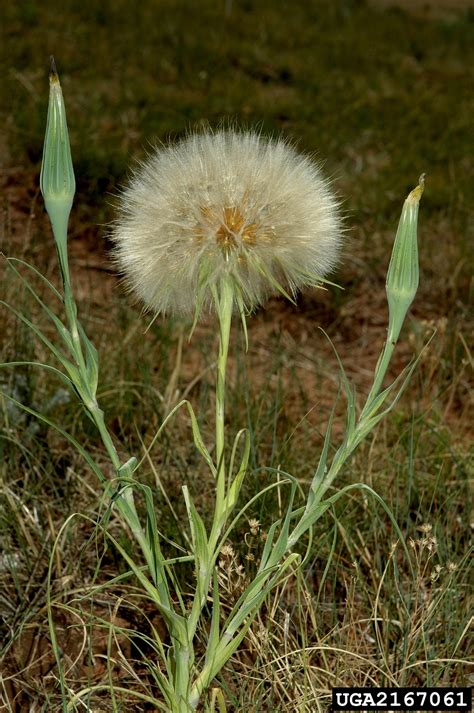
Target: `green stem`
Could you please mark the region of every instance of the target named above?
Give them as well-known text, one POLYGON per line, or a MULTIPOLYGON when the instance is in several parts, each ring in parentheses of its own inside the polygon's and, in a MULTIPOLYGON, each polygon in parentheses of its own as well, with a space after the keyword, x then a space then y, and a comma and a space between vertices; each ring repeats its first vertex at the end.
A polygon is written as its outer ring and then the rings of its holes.
POLYGON ((374 380, 368 396, 359 418, 360 423, 369 410, 373 401, 379 393, 393 354, 396 343, 393 339, 388 338, 385 344, 376 367, 374 380))
POLYGON ((85 374, 86 370, 86 366, 79 334, 77 319, 77 308, 72 290, 69 267, 67 245, 68 224, 72 201, 45 200, 56 244, 61 277, 63 285, 65 310, 74 346, 77 363, 82 373, 85 374))
MULTIPOLYGON (((124 492, 116 501, 118 509, 131 529, 133 534, 140 546, 147 562, 151 573, 153 574, 155 570, 154 560, 148 539, 142 529, 136 509, 133 496, 133 492, 130 486, 125 488, 124 492)), ((113 441, 105 423, 103 412, 97 404, 92 408, 88 409, 93 419, 115 470, 117 474, 121 466, 121 462, 113 441)), ((161 591, 163 603, 167 603, 167 599, 163 597, 163 591, 161 591)), ((119 483, 118 488, 124 487, 119 483)))
MULTIPOLYGON (((328 471, 313 492, 313 498, 311 504, 311 511, 315 509, 321 502, 325 494, 338 474, 340 470, 356 446, 358 436, 366 418, 368 418, 374 401, 379 394, 397 342, 397 335, 393 333, 393 328, 389 326, 388 338, 379 357, 375 370, 373 383, 352 435, 339 447, 334 456, 328 471)), ((306 509, 289 539, 290 546, 293 547, 305 531, 314 524, 314 519, 306 509)))
POLYGON ((116 471, 120 468, 121 464, 118 454, 109 432, 105 424, 104 414, 97 404, 94 408, 88 409, 94 421, 112 463, 116 471))
POLYGON ((77 307, 69 283, 64 283, 64 290, 65 308, 71 335, 73 341, 77 363, 82 374, 86 375, 86 365, 79 333, 77 315, 77 307))
POLYGON ((190 684, 190 676, 194 657, 190 655, 189 648, 176 639, 173 643, 176 667, 174 686, 174 690, 176 697, 173 709, 177 713, 189 713, 193 710, 189 707, 188 699, 190 684))
MULTIPOLYGON (((217 363, 216 386, 215 427, 216 496, 213 521, 207 548, 207 561, 200 564, 206 566, 206 573, 201 585, 196 591, 191 612, 188 621, 188 645, 192 650, 192 642, 194 638, 201 613, 207 601, 207 594, 211 581, 215 556, 215 550, 225 519, 226 480, 225 439, 225 399, 227 362, 234 297, 234 289, 231 281, 224 279, 220 286, 220 292, 214 290, 214 300, 219 323, 219 350, 217 363)), ((200 700, 193 686, 193 694, 188 693, 189 710, 194 710, 200 700)))
POLYGON ((223 514, 225 497, 226 479, 225 448, 225 402, 226 372, 231 322, 232 318, 234 292, 232 284, 229 280, 223 280, 219 297, 216 301, 220 330, 219 335, 219 352, 217 366, 216 391, 215 431, 216 453, 216 466, 217 470, 216 483, 216 497, 214 519, 209 544, 212 551, 223 524, 223 514))

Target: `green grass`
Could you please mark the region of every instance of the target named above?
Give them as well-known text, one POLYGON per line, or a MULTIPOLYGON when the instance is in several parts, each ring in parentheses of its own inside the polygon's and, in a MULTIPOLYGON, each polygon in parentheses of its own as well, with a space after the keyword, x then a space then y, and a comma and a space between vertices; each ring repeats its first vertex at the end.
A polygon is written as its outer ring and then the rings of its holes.
MULTIPOLYGON (((65 2, 59 15, 48 3, 10 3, 4 11, 0 57, 1 173, 5 253, 27 259, 57 282, 53 243, 37 190, 46 112, 48 55, 55 53, 65 95, 78 191, 71 223, 71 263, 81 314, 101 357, 101 402, 123 455, 137 453, 151 438, 170 407, 187 393, 201 419, 204 435, 212 438, 214 327, 199 325, 191 343, 179 341, 183 326, 158 320, 144 336, 146 323, 106 270, 104 226, 113 216, 112 195, 126 179, 129 164, 157 140, 174 139, 202 121, 215 126, 229 118, 293 137, 302 149, 318 153, 344 202, 349 232, 344 261, 336 279, 346 290, 303 295, 297 309, 274 299, 248 323, 252 334, 249 357, 232 357, 228 423, 251 428, 251 473, 243 496, 251 496, 272 477, 261 468, 269 466, 296 473, 306 488, 316 464, 330 407, 338 391, 336 362, 319 325, 330 334, 359 393, 365 393, 386 326, 384 278, 401 202, 423 170, 428 177, 420 212, 421 285, 398 351, 393 373, 417 353, 434 327, 439 329, 401 404, 356 453, 336 485, 364 480, 384 497, 402 531, 410 556, 409 562, 386 514, 373 498, 355 490, 315 527, 310 563, 270 597, 244 645, 218 680, 232 711, 324 711, 334 685, 468 685, 469 479, 472 469, 468 389, 472 319, 469 312, 474 193, 473 132, 474 15, 469 11, 435 19, 409 16, 399 10, 378 11, 356 1, 300 3, 235 1, 227 17, 224 2, 148 2, 132 13, 128 2, 65 2)), ((95 478, 64 438, 3 402, 0 445, 0 572, 5 585, 0 597, 2 673, 0 691, 6 710, 60 710, 60 697, 47 623, 47 574, 51 557, 53 614, 67 683, 75 693, 94 685, 113 686, 84 696, 91 710, 154 710, 134 698, 134 690, 153 697, 154 630, 162 632, 160 618, 129 578, 96 592, 93 587, 126 572, 124 563, 94 524, 104 508, 95 478), (73 513, 88 515, 74 518, 52 552, 62 523, 73 513)), ((207 512, 211 485, 190 441, 189 423, 178 414, 139 475, 143 482, 165 489, 178 518, 174 519, 163 497, 156 496, 160 529, 179 542, 184 509, 179 488, 187 481, 200 511, 207 512)), ((0 372, 1 387, 62 425, 105 462, 97 434, 72 397, 67 400, 60 383, 46 374, 19 368, 0 372)), ((262 526, 256 537, 243 521, 233 545, 236 565, 252 572, 249 550, 258 557, 262 533, 281 508, 277 497, 265 497, 251 514, 262 526)), ((41 346, 4 309, 0 316, 2 361, 43 357, 41 346)), ((36 320, 41 317, 6 269, 0 295, 36 320)), ((239 575, 224 565, 226 607, 232 604, 241 586, 239 575)), ((126 549, 134 546, 117 519, 110 526, 126 549)), ((343 427, 336 418, 334 442, 343 427)))

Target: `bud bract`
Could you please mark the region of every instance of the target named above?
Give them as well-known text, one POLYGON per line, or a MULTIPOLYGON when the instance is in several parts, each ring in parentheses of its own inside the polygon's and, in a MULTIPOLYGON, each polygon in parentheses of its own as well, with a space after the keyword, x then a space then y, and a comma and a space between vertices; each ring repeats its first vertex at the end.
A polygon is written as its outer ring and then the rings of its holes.
POLYGON ((419 270, 417 236, 417 226, 419 202, 424 188, 424 174, 419 179, 419 184, 408 196, 404 204, 394 244, 386 281, 386 289, 389 308, 389 318, 388 339, 393 345, 397 341, 407 312, 417 292, 419 281, 419 270))
POLYGON ((71 156, 64 101, 58 75, 53 60, 50 76, 50 89, 47 122, 40 179, 40 185, 47 211, 51 221, 55 240, 57 245, 62 268, 67 271, 67 226, 75 192, 75 180, 71 156))

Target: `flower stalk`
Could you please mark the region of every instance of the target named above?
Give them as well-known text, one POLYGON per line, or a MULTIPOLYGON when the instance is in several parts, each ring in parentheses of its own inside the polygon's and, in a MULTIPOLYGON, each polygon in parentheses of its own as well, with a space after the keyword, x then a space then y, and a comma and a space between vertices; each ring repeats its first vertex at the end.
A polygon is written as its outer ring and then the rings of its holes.
MULTIPOLYGON (((40 187, 52 228, 58 256, 64 294, 64 304, 73 346, 73 355, 81 373, 84 375, 87 371, 79 330, 76 305, 71 288, 67 243, 69 218, 74 199, 76 186, 69 139, 65 106, 61 86, 54 59, 51 57, 51 69, 49 77, 49 98, 47 120, 40 177, 40 187)), ((91 408, 95 406, 95 395, 88 386, 89 378, 81 379, 80 389, 87 403, 91 408)))
POLYGON ((311 486, 306 506, 300 519, 289 538, 289 546, 293 547, 305 533, 327 509, 329 502, 322 499, 345 463, 355 449, 374 427, 396 404, 413 370, 414 364, 409 370, 392 402, 382 410, 388 398, 392 394, 399 378, 381 393, 381 388, 391 360, 404 320, 417 292, 419 280, 419 266, 417 240, 417 227, 419 203, 424 189, 424 175, 422 175, 416 188, 411 191, 404 203, 394 243, 386 281, 386 290, 389 309, 389 321, 387 338, 376 365, 373 382, 365 403, 357 419, 354 393, 340 363, 347 404, 347 424, 344 438, 328 466, 330 437, 333 413, 330 417, 322 453, 311 486))
POLYGON ((232 319, 234 296, 233 285, 229 279, 224 279, 220 287, 220 295, 215 288, 214 296, 219 325, 219 348, 216 379, 215 432, 216 464, 217 475, 216 480, 216 495, 215 512, 211 542, 215 543, 223 523, 223 512, 226 484, 225 427, 225 405, 227 364, 231 323, 232 319))
POLYGON ((379 361, 377 365, 373 384, 370 390, 362 415, 366 414, 369 410, 382 385, 404 322, 408 311, 415 297, 419 283, 419 266, 417 236, 417 226, 419 205, 424 189, 425 177, 422 173, 417 187, 411 191, 404 203, 395 239, 386 279, 386 290, 389 313, 389 322, 386 341, 379 361))
MULTIPOLYGON (((139 521, 131 488, 123 485, 123 478, 130 478, 133 471, 133 463, 122 464, 111 436, 106 426, 103 412, 97 404, 96 393, 98 382, 98 355, 78 320, 76 303, 72 291, 69 267, 67 242, 69 218, 75 194, 75 182, 63 95, 55 63, 52 57, 49 85, 50 89, 46 130, 40 178, 40 187, 51 224, 57 251, 64 295, 64 305, 69 327, 69 338, 65 329, 61 324, 62 334, 69 346, 75 364, 67 367, 75 389, 95 424, 118 477, 120 494, 117 503, 120 511, 139 543, 148 562, 153 562, 152 551, 139 521)), ((60 357, 65 365, 67 360, 60 357)))

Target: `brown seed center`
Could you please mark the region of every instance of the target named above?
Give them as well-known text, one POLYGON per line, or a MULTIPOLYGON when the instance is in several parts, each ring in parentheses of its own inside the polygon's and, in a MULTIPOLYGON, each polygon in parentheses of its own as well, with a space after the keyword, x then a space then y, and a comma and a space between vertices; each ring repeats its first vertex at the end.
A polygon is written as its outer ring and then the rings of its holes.
MULTIPOLYGON (((257 240, 257 227, 256 223, 246 223, 241 211, 238 207, 232 206, 223 209, 221 216, 217 217, 215 213, 208 207, 201 208, 201 213, 207 225, 214 226, 218 221, 220 224, 215 233, 216 242, 223 251, 227 252, 238 247, 239 238, 246 246, 254 245, 257 240)), ((203 239, 203 231, 201 226, 196 226, 195 230, 198 239, 203 239)))
POLYGON ((250 245, 256 244, 256 223, 246 224, 243 216, 238 207, 226 207, 223 212, 221 224, 216 233, 216 240, 223 250, 228 250, 237 246, 237 239, 239 236, 243 243, 250 245))

